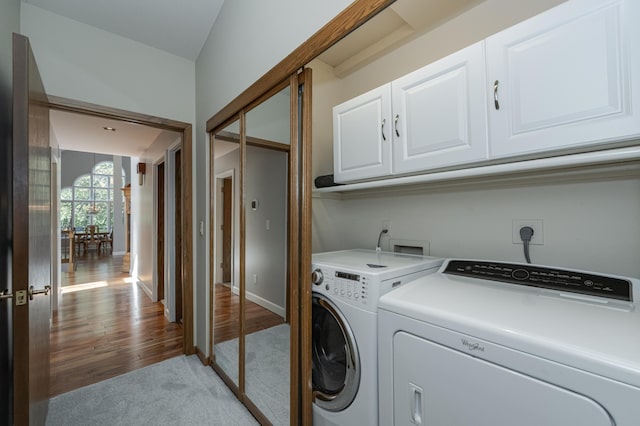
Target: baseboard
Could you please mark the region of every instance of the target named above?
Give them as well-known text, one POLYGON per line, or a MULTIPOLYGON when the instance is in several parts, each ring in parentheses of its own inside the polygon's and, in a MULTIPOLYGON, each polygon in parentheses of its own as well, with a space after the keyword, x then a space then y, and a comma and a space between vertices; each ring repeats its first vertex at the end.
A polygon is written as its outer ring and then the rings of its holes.
POLYGON ((203 365, 210 365, 210 359, 197 347, 195 347, 197 357, 199 358, 203 365))
POLYGON ((279 306, 274 303, 252 293, 246 291, 246 298, 251 301, 278 315, 284 318, 286 314, 286 310, 284 308, 279 306))
POLYGON ((148 296, 152 301, 153 299, 152 291, 140 277, 137 277, 136 279, 136 283, 148 296))

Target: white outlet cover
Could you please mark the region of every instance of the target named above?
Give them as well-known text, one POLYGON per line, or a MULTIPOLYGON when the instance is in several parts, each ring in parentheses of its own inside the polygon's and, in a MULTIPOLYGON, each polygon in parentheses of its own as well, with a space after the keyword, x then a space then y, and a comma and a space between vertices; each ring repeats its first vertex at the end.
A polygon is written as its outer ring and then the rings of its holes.
POLYGON ((523 244, 520 235, 520 229, 526 226, 530 226, 534 231, 530 244, 533 245, 544 245, 544 236, 543 219, 513 219, 512 224, 512 244, 523 244))

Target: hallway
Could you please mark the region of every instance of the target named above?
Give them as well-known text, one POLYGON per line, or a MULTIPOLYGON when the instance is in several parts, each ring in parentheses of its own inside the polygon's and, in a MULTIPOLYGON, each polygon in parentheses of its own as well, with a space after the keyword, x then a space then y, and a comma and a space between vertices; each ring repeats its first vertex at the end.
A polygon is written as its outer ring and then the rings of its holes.
POLYGON ((149 298, 126 273, 120 272, 123 257, 92 253, 77 258, 77 271, 62 273, 62 290, 58 311, 54 312, 51 333, 51 397, 137 369, 182 354, 182 327, 165 319, 162 302, 152 303, 149 298))

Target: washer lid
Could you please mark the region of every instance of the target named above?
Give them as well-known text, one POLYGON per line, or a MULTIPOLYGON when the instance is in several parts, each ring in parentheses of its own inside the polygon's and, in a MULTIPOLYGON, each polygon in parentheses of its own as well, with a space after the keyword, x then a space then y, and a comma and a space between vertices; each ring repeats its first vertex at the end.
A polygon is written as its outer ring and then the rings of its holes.
MULTIPOLYGON (((438 272, 418 279, 382 296, 379 302, 379 308, 421 321, 433 324, 526 352, 640 387, 640 313, 632 303, 625 310, 618 305, 577 299, 558 291, 513 285, 499 282, 446 274, 438 272)), ((638 280, 630 279, 635 287, 640 285, 638 280)))
POLYGON ((375 250, 356 249, 352 250, 347 250, 312 254, 312 262, 314 267, 325 266, 336 268, 342 268, 354 272, 377 275, 381 275, 383 280, 388 276, 395 276, 402 275, 425 269, 439 267, 442 263, 443 259, 434 257, 403 254, 390 252, 376 252, 375 250))

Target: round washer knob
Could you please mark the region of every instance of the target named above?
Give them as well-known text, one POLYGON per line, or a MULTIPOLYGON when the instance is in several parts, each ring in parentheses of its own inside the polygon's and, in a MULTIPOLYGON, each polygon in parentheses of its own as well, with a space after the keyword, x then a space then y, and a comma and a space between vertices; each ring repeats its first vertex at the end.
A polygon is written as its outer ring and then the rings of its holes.
POLYGON ((323 281, 323 274, 320 268, 313 270, 311 280, 314 285, 320 285, 323 281))

